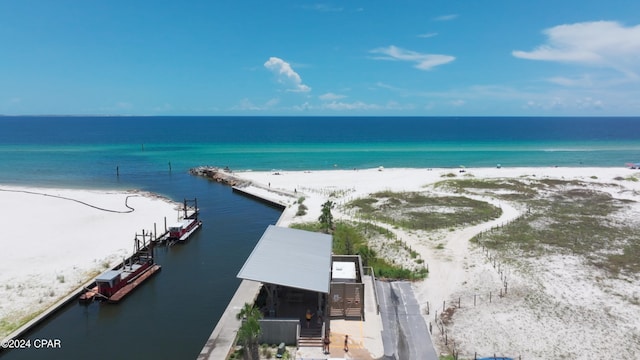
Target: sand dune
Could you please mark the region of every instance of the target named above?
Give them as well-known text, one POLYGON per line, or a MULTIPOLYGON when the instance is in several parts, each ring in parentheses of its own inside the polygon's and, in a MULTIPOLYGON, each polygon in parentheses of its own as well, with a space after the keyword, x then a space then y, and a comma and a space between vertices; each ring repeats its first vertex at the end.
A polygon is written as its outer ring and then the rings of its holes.
MULTIPOLYGON (((520 260, 517 266, 505 266, 499 270, 487 256, 495 256, 468 241, 475 235, 518 218, 525 210, 520 204, 499 199, 488 192, 471 196, 502 208, 502 215, 496 220, 471 226, 432 232, 408 231, 387 226, 400 239, 417 251, 429 266, 430 273, 426 280, 414 283, 414 290, 423 309, 425 321, 433 325, 435 346, 441 353, 450 353, 453 347, 464 357, 500 355, 536 359, 568 358, 575 359, 610 358, 640 358, 640 277, 637 273, 617 278, 587 265, 583 257, 561 254, 520 260), (508 276, 508 296, 500 297, 508 276), (442 327, 443 301, 448 316, 442 327), (444 247, 435 251, 437 243, 444 247)), ((335 218, 351 219, 354 213, 339 206, 351 200, 384 190, 436 192, 430 185, 451 177, 482 179, 540 179, 579 180, 590 188, 610 193, 615 198, 632 200, 619 221, 636 221, 640 212, 640 175, 638 171, 622 168, 550 168, 465 169, 463 174, 457 169, 381 169, 286 172, 241 172, 235 174, 252 182, 253 191, 290 205, 283 216, 282 224, 317 220, 322 204, 329 198, 338 205, 334 211, 335 218), (309 210, 305 216, 296 217, 295 197, 302 197, 309 210), (296 193, 293 198, 269 191, 274 189, 296 193)))

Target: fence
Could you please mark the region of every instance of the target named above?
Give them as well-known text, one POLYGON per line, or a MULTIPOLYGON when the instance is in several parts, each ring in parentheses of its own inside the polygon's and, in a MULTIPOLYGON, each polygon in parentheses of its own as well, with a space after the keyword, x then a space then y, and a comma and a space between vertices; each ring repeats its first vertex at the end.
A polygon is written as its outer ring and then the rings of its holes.
MULTIPOLYGON (((439 304, 433 306, 427 302, 426 307, 426 312, 428 316, 432 310, 434 314, 433 322, 429 321, 429 331, 433 336, 433 324, 435 324, 440 336, 440 340, 452 355, 455 360, 459 359, 460 351, 456 344, 455 340, 446 327, 456 310, 465 307, 474 307, 493 303, 507 296, 509 290, 508 277, 509 273, 508 268, 501 263, 497 255, 492 253, 481 240, 483 234, 492 231, 508 224, 506 223, 474 236, 482 250, 482 253, 500 276, 501 286, 487 293, 480 294, 476 293, 468 295, 464 295, 460 296, 456 299, 442 302, 442 308, 439 304)), ((513 357, 498 356, 494 354, 487 356, 481 357, 475 352, 473 359, 516 359, 521 360, 523 356, 513 357)), ((519 217, 512 220, 513 221, 519 219, 519 217)))

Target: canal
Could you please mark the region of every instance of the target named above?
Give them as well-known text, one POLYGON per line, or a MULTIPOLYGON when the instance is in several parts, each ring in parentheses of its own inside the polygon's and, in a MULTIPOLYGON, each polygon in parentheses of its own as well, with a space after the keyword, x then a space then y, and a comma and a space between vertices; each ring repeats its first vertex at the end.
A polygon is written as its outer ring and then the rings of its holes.
MULTIPOLYGON (((195 359, 221 316, 240 282, 235 276, 267 226, 276 223, 281 214, 279 210, 233 193, 229 187, 184 173, 154 179, 143 189, 167 196, 180 203, 184 198, 197 198, 203 226, 186 244, 156 248, 156 258, 163 270, 134 291, 120 304, 93 303, 89 305, 81 305, 73 302, 23 336, 24 339, 59 339, 61 347, 57 349, 23 349, 0 352, 1 360, 31 359, 195 359)), ((149 229, 154 224, 140 224, 141 228, 149 229)))

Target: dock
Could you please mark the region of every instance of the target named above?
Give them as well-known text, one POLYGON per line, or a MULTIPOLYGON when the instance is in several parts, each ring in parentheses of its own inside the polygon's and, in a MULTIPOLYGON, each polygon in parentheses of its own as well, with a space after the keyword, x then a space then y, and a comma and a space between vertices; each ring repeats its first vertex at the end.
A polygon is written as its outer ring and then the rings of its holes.
POLYGON ((237 176, 228 168, 209 167, 198 167, 190 169, 191 175, 201 176, 213 181, 215 181, 230 186, 234 192, 265 204, 280 210, 285 210, 287 206, 296 201, 300 195, 299 193, 274 188, 243 179, 237 176))
POLYGON ((251 191, 249 187, 243 187, 233 186, 232 191, 242 195, 263 203, 283 211, 286 207, 286 205, 277 200, 273 199, 273 200, 256 194, 255 191, 251 191))

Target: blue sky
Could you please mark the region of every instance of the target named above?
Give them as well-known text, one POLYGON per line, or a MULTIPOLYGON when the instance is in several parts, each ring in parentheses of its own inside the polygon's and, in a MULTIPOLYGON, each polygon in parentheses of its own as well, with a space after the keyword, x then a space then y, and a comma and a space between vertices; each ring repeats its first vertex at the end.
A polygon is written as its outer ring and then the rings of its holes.
POLYGON ((378 0, 318 1, 145 1, 93 0, 63 1, 0 0, 0 114, 185 115, 288 115, 515 116, 640 115, 640 0, 535 0, 382 1, 378 0))

